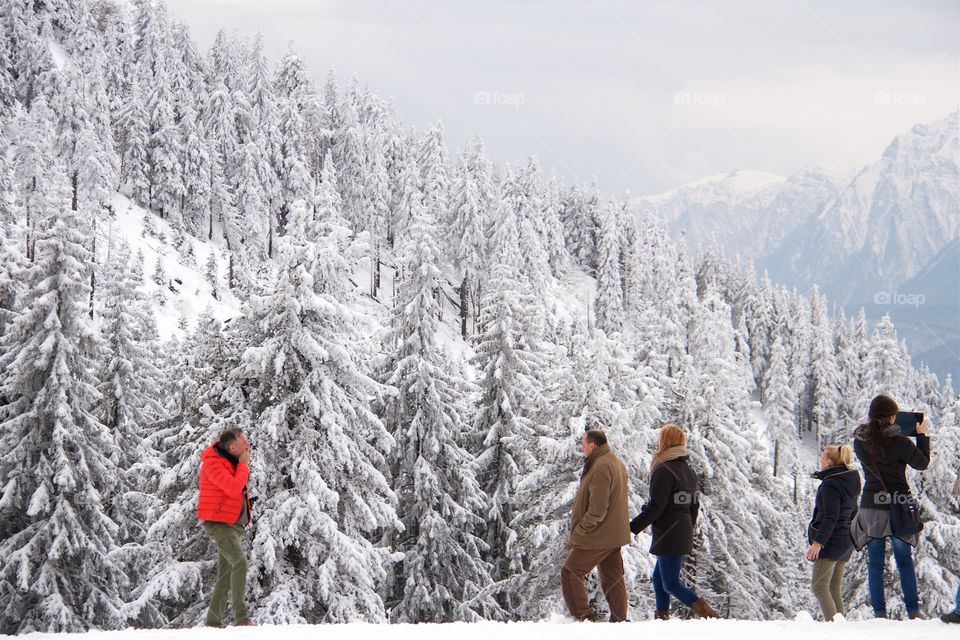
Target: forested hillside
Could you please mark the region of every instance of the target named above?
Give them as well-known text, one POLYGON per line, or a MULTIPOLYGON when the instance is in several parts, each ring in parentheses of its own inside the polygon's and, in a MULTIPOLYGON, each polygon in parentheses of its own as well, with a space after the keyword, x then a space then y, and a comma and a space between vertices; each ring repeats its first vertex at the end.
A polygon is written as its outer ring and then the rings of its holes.
MULTIPOLYGON (((820 291, 791 292, 711 251, 695 261, 653 218, 636 225, 628 194, 608 201, 600 186, 545 174, 535 157, 495 166, 478 134, 463 149, 448 149, 440 123, 420 132, 401 122, 388 99, 353 79, 342 84, 331 70, 320 86, 293 50, 278 62, 265 59, 261 38, 222 34, 206 55, 158 1, 8 0, 0 11, 0 633, 197 625, 202 619, 216 556, 196 520, 198 455, 225 427, 242 427, 253 444, 251 484, 255 521, 245 537, 250 559, 248 598, 256 621, 278 623, 539 620, 561 610, 558 574, 580 469, 579 438, 586 426, 602 427, 630 473, 632 510, 643 505, 657 427, 675 421, 689 431, 692 463, 702 477, 702 506, 686 579, 725 616, 754 619, 783 618, 813 607, 805 549, 819 443, 848 442, 870 399, 882 391, 931 418, 934 456, 929 470, 914 477, 928 522, 917 556, 924 613, 943 611, 960 577, 960 520, 952 489, 960 451, 960 405, 951 384, 914 365, 889 318, 869 327, 862 312, 837 313, 820 291)), ((647 533, 624 551, 633 620, 653 611, 647 533)), ((859 558, 847 570, 853 616, 867 611, 866 568, 859 558)))

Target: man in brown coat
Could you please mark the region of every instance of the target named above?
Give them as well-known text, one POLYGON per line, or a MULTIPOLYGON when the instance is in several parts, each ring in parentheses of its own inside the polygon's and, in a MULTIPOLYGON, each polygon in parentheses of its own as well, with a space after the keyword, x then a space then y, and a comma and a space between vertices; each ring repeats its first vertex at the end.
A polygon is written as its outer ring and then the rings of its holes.
POLYGON ((566 605, 571 615, 578 620, 596 620, 596 613, 589 604, 583 579, 595 566, 598 570, 600 583, 609 606, 611 622, 625 621, 627 616, 627 601, 621 547, 630 543, 630 534, 627 499, 628 481, 625 465, 611 451, 604 432, 592 428, 584 434, 581 444, 586 459, 572 513, 570 534, 566 545, 570 550, 561 570, 561 586, 566 605))

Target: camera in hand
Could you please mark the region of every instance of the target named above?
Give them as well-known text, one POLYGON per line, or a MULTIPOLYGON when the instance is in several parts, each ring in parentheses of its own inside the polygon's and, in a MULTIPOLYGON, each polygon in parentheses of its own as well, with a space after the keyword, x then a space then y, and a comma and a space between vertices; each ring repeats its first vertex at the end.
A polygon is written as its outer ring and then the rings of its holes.
POLYGON ((924 418, 924 414, 920 412, 898 412, 895 419, 895 423, 899 428, 901 435, 913 437, 918 435, 916 429, 917 425, 923 422, 924 418))

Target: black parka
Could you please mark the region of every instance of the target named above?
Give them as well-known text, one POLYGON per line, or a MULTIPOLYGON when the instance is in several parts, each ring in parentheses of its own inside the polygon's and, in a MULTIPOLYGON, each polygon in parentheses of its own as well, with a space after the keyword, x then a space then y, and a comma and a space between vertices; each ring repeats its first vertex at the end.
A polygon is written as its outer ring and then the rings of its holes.
POLYGON ((813 475, 822 481, 817 491, 813 515, 808 527, 808 543, 817 542, 822 545, 818 558, 846 563, 852 554, 853 544, 850 534, 850 524, 857 511, 857 499, 860 492, 861 482, 859 472, 839 464, 813 475))
POLYGON ((661 463, 651 475, 649 500, 643 507, 640 514, 630 522, 631 533, 637 534, 652 524, 652 540, 650 550, 653 555, 662 556, 690 555, 693 550, 694 529, 699 510, 698 489, 698 477, 688 464, 688 456, 661 463))
MULTIPOLYGON (((905 472, 907 465, 918 470, 924 470, 928 467, 930 459, 930 439, 925 435, 917 435, 915 444, 910 438, 900 435, 892 435, 887 438, 885 452, 876 457, 869 451, 866 439, 866 431, 863 426, 855 430, 854 451, 863 468, 865 480, 860 504, 862 508, 890 510, 890 499, 884 490, 883 485, 893 494, 911 494, 905 472), (883 483, 877 477, 876 470, 882 475, 883 483)), ((893 426, 889 431, 893 433, 898 433, 893 426)))

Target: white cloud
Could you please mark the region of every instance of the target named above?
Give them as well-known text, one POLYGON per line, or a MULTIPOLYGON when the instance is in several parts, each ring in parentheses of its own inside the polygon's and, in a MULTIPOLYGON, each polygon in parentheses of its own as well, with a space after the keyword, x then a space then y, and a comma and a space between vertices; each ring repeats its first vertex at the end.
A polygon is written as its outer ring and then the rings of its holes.
POLYGON ((813 163, 862 162, 876 158, 892 137, 918 122, 939 119, 960 105, 957 71, 960 48, 955 27, 960 21, 960 5, 946 2, 917 5, 894 3, 832 3, 803 0, 763 3, 608 2, 518 2, 450 3, 443 0, 321 3, 299 2, 219 2, 171 0, 170 11, 186 20, 203 48, 210 45, 218 28, 263 31, 268 54, 278 60, 291 39, 318 79, 333 65, 342 80, 354 74, 386 96, 394 96, 403 121, 420 129, 442 118, 449 144, 458 146, 477 129, 497 162, 516 161, 536 152, 546 169, 587 181, 595 173, 608 196, 629 187, 635 194, 657 192, 702 175, 744 168, 787 174, 813 163), (509 97, 485 105, 474 100, 478 91, 509 97))

